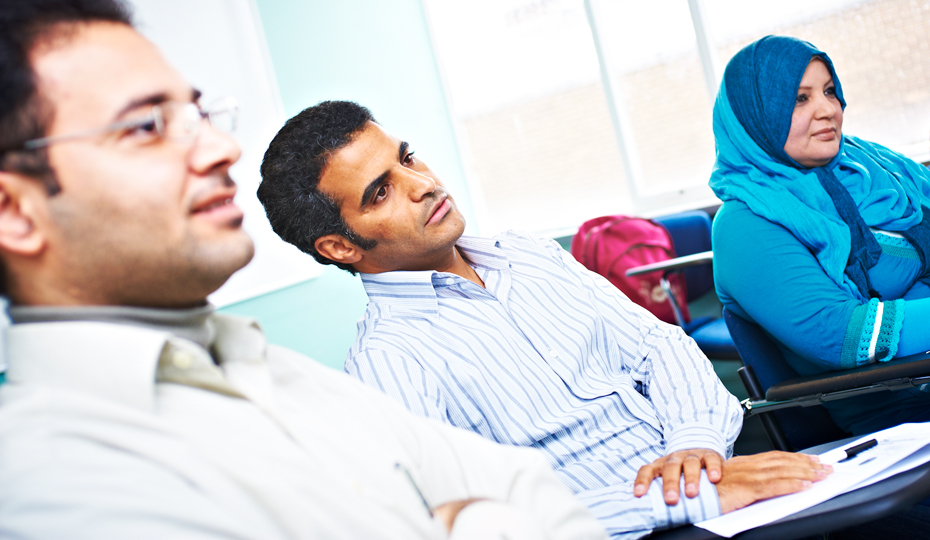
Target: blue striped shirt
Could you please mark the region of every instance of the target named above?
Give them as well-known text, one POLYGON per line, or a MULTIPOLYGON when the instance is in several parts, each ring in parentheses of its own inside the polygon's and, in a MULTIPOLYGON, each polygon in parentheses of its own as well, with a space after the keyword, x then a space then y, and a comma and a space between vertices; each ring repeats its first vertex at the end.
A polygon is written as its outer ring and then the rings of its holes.
POLYGON ((705 356, 679 328, 662 322, 628 299, 604 278, 585 269, 554 242, 509 231, 492 239, 462 237, 456 245, 484 282, 485 289, 454 274, 426 271, 362 274, 370 302, 344 367, 348 373, 395 398, 413 412, 465 428, 501 443, 540 448, 563 480, 578 494, 614 537, 641 536, 654 529, 715 517, 720 511, 715 489, 703 477, 700 495, 669 508, 663 501, 660 481, 654 482, 647 497, 635 498, 631 490, 638 469, 672 451, 707 447, 727 456, 741 428, 742 414, 737 400, 725 390, 705 356))

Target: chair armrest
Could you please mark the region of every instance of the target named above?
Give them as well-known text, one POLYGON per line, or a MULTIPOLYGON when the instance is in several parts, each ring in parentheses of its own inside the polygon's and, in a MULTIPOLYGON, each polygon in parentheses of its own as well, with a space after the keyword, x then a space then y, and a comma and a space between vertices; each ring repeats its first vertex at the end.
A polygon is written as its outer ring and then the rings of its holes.
POLYGON ((857 369, 830 372, 787 380, 768 387, 765 397, 767 401, 783 401, 805 396, 837 392, 886 383, 890 386, 898 381, 912 387, 911 379, 922 377, 930 377, 930 351, 886 362, 870 364, 857 369))
POLYGON ((664 270, 668 272, 688 267, 712 262, 713 256, 712 250, 675 258, 660 262, 631 268, 626 271, 626 276, 633 276, 660 270, 664 270))

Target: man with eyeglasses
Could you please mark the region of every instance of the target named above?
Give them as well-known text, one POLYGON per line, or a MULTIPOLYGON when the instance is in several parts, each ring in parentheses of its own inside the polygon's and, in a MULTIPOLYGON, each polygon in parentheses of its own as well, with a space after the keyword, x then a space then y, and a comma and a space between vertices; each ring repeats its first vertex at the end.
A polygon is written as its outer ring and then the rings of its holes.
POLYGON ((131 26, 126 10, 112 0, 1 0, 0 5, 0 253, 3 293, 10 301, 12 324, 7 333, 7 381, 0 386, 0 538, 396 538, 604 538, 604 531, 534 452, 497 446, 474 435, 415 417, 375 392, 296 353, 268 345, 255 322, 215 314, 205 298, 252 258, 253 244, 241 227, 242 213, 232 201, 237 189, 227 172, 240 155, 236 142, 217 128, 233 126, 236 110, 229 100, 202 110, 198 95, 131 26))

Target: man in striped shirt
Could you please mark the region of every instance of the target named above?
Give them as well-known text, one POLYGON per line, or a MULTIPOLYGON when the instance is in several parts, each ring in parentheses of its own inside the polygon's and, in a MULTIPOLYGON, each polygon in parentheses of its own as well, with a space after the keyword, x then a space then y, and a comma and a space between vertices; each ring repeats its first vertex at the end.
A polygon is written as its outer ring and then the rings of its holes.
POLYGON ((737 400, 725 390, 705 356, 679 328, 662 323, 599 276, 586 270, 554 242, 510 231, 490 239, 463 237, 464 219, 437 176, 415 156, 409 145, 386 132, 364 107, 349 102, 325 102, 299 113, 280 130, 265 155, 259 197, 277 234, 322 262, 361 274, 370 302, 345 365, 345 371, 403 403, 410 411, 465 428, 502 443, 538 448, 614 537, 641 536, 652 530, 707 519, 765 498, 805 489, 830 471, 807 456, 779 452, 725 460, 741 428, 742 414, 737 400))

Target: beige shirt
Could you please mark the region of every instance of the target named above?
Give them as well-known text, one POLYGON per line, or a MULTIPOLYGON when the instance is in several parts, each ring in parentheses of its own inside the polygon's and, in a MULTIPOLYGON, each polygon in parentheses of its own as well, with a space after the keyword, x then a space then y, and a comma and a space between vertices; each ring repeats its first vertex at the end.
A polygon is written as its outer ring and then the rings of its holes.
POLYGON ((0 538, 205 538, 446 539, 445 529, 426 508, 461 499, 487 498, 498 502, 477 504, 459 515, 452 538, 494 538, 540 528, 547 538, 606 538, 602 528, 532 450, 499 446, 469 433, 410 415, 389 399, 293 351, 267 345, 256 324, 240 319, 212 314, 215 333, 211 354, 199 344, 158 329, 102 322, 54 322, 15 324, 7 330, 9 368, 6 384, 0 386, 0 538))

